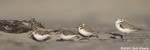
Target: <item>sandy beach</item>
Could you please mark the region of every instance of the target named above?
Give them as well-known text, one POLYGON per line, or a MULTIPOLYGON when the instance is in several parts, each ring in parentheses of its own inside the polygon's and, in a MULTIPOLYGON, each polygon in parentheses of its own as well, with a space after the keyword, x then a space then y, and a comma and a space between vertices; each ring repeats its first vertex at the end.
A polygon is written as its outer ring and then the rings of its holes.
MULTIPOLYGON (((149 24, 150 18, 150 1, 148 0, 102 0, 0 0, 0 20, 28 20, 32 18, 35 18, 37 21, 42 23, 46 28, 53 29, 66 28, 75 32, 77 32, 78 31, 76 27, 80 24, 82 23, 86 23, 87 25, 91 26, 93 30, 98 31, 99 31, 99 34, 100 38, 98 39, 92 39, 88 41, 66 41, 62 42, 56 41, 57 37, 57 36, 51 37, 53 38, 45 42, 37 42, 29 38, 28 33, 16 34, 10 33, 0 32, 0 50, 123 50, 122 47, 127 47, 131 48, 135 47, 140 48, 150 48, 150 31, 149 33, 150 27, 150 22, 149 24), (129 34, 126 38, 126 40, 118 39, 109 39, 105 33, 106 32, 114 32, 121 33, 116 29, 115 24, 115 22, 117 18, 123 18, 129 21, 137 27, 142 29, 142 31, 137 32, 129 34)), ((133 49, 128 49, 131 50, 133 49)))

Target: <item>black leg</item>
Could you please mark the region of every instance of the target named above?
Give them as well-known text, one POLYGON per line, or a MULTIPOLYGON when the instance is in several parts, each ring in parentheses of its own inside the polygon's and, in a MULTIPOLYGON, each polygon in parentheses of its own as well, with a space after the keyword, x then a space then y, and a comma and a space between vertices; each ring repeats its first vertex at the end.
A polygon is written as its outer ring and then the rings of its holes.
POLYGON ((126 37, 128 35, 125 33, 124 37, 126 37))
POLYGON ((127 33, 124 33, 124 36, 122 38, 123 40, 127 40, 124 38, 127 37, 127 33))

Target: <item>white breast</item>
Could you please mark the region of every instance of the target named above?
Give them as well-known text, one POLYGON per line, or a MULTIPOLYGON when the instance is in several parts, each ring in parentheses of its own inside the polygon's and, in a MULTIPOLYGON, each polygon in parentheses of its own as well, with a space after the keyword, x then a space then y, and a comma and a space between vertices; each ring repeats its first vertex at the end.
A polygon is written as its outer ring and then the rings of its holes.
POLYGON ((129 29, 125 29, 121 28, 119 23, 115 22, 117 23, 115 24, 117 29, 121 32, 126 33, 130 33, 134 31, 134 30, 129 29))
POLYGON ((77 35, 68 35, 60 34, 60 38, 66 40, 68 40, 73 38, 77 35))
POLYGON ((44 35, 41 35, 37 33, 35 35, 35 32, 32 32, 34 37, 38 40, 43 40, 47 38, 48 37, 50 36, 48 34, 44 35))
POLYGON ((92 32, 88 32, 83 29, 81 29, 80 28, 79 33, 85 36, 89 36, 93 34, 92 32))

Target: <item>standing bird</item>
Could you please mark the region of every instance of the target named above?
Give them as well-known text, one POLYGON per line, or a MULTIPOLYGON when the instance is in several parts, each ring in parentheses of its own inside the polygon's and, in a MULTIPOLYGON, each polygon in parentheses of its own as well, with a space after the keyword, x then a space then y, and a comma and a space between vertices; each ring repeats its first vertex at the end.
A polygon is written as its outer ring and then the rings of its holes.
MULTIPOLYGON (((90 37, 94 37, 98 38, 99 36, 96 34, 95 33, 92 29, 84 24, 82 24, 77 27, 80 35, 84 37, 83 39, 89 39, 90 37)), ((82 39, 81 38, 81 40, 82 40, 82 39)))
POLYGON ((54 30, 54 33, 59 34, 59 38, 61 38, 56 40, 59 41, 64 41, 66 40, 69 41, 67 40, 72 41, 75 39, 72 39, 76 37, 79 38, 78 34, 74 32, 70 31, 72 30, 61 29, 57 29, 59 30, 54 30))
POLYGON ((140 30, 142 29, 137 28, 133 25, 125 20, 121 18, 118 18, 115 24, 116 27, 120 32, 125 33, 125 37, 126 35, 126 33, 130 33, 139 31, 140 30))

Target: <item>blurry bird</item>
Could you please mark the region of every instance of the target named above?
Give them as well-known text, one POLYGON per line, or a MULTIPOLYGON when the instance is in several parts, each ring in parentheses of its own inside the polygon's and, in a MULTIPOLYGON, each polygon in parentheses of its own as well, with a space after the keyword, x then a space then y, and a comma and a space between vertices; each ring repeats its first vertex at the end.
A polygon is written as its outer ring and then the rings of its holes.
POLYGON ((31 38, 36 41, 41 42, 43 42, 49 39, 50 39, 50 33, 53 31, 49 31, 42 29, 44 30, 38 29, 34 30, 30 33, 30 38, 31 38))
POLYGON ((126 35, 126 33, 136 32, 142 29, 137 28, 133 25, 125 20, 121 18, 118 18, 115 24, 116 27, 120 32, 125 33, 125 37, 126 35))
POLYGON ((72 41, 75 40, 73 38, 77 37, 79 39, 80 38, 77 33, 74 32, 70 30, 64 29, 60 29, 53 31, 58 34, 59 34, 59 38, 61 38, 56 40, 59 41, 64 41, 66 40, 69 41, 67 40, 72 41))
POLYGON ((77 27, 80 35, 81 35, 86 38, 82 38, 85 39, 89 39, 90 37, 94 37, 98 38, 99 36, 89 27, 84 24, 82 24, 77 27))

